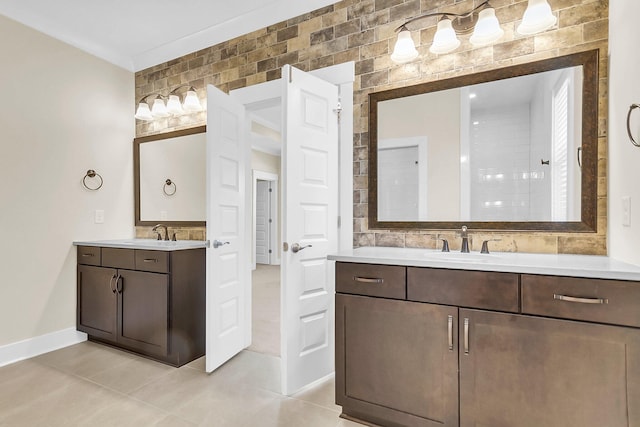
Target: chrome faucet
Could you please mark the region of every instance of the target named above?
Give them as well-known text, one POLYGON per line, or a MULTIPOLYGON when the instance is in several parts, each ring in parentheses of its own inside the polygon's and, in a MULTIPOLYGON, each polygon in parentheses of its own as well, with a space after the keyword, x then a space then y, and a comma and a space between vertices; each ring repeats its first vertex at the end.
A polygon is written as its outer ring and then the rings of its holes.
POLYGON ((158 231, 156 231, 160 228, 164 228, 165 233, 165 237, 164 239, 165 241, 169 241, 169 234, 167 226, 163 224, 158 224, 152 228, 152 231, 157 233, 158 235, 157 239, 159 240, 163 240, 161 239, 162 233, 158 231))
POLYGON ((468 230, 467 226, 462 226, 461 233, 462 242, 461 247, 461 252, 464 253, 468 253, 470 252, 469 248, 468 237, 468 230))

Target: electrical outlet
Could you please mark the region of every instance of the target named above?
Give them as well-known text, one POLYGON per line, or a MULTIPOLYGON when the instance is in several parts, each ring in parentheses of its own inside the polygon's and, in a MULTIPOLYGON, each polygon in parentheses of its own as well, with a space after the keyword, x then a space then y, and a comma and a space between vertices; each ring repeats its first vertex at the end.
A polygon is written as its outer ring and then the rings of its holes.
POLYGON ((94 221, 96 224, 100 224, 104 223, 104 210, 95 210, 95 214, 94 221))
POLYGON ((630 196, 626 196, 622 197, 622 225, 625 226, 629 227, 630 225, 630 217, 631 219, 630 210, 630 200, 631 200, 630 196))

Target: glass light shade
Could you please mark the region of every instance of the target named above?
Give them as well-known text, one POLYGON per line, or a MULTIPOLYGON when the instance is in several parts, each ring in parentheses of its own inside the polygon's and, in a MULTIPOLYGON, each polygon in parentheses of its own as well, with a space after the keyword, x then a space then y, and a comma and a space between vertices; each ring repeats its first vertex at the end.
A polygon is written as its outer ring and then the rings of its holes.
POLYGON ((401 64, 408 62, 414 59, 418 56, 418 52, 415 47, 410 31, 406 29, 404 29, 399 32, 396 43, 395 42, 394 50, 390 57, 393 62, 401 64))
POLYGON ((478 21, 475 26, 472 36, 470 38, 470 42, 475 46, 482 46, 490 44, 496 41, 502 37, 504 33, 495 15, 495 9, 491 8, 487 8, 480 11, 478 21))
POLYGON ((458 48, 461 43, 456 34, 452 26, 451 20, 446 18, 439 21, 437 25, 437 30, 434 36, 433 42, 429 50, 435 54, 446 54, 458 48))
POLYGON ((557 22, 557 18, 552 12, 547 0, 529 0, 527 8, 525 11, 522 22, 517 28, 517 33, 524 35, 531 35, 546 30, 551 27, 557 22))
POLYGON ((149 108, 149 105, 145 102, 140 102, 136 111, 135 116, 136 119, 148 121, 153 120, 153 117, 149 108))
POLYGON ((159 96, 155 98, 151 111, 151 115, 155 118, 168 117, 169 115, 165 103, 159 96))
POLYGON ((194 112, 201 111, 202 107, 195 91, 189 90, 186 94, 183 105, 183 109, 188 112, 194 112))
POLYGON ((169 95, 169 98, 167 102, 166 108, 169 114, 176 115, 182 114, 184 113, 180 100, 179 96, 175 95, 169 95))

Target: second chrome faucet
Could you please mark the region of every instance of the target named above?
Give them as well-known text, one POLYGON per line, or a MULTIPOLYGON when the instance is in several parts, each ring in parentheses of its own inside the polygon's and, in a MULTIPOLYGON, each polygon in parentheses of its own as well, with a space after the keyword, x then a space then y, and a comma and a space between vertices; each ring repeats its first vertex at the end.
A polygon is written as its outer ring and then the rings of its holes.
POLYGON ((461 233, 462 242, 461 245, 461 252, 464 253, 468 253, 470 252, 469 248, 468 235, 468 230, 467 226, 462 226, 461 233))

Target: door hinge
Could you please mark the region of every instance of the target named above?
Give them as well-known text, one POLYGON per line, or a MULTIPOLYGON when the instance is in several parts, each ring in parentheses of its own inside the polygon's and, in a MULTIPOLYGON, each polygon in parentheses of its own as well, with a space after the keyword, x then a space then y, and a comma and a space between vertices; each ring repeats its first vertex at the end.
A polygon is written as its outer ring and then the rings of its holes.
POLYGON ((337 219, 337 226, 340 227, 341 227, 341 216, 338 216, 337 219))
POLYGON ((272 188, 269 188, 268 191, 270 193, 273 191, 272 188))
POLYGON ((271 218, 267 221, 270 223, 272 223, 272 219, 271 218))
POLYGON ((271 254, 272 252, 271 248, 270 250, 269 248, 268 253, 271 254))

